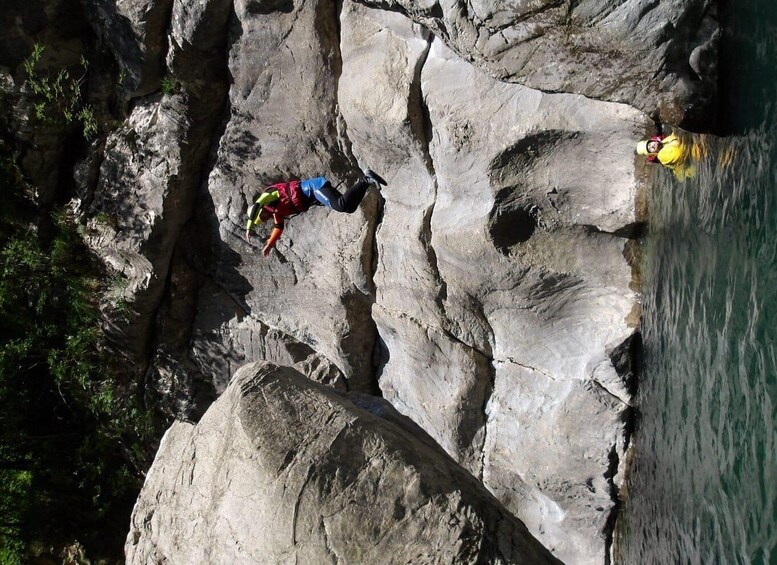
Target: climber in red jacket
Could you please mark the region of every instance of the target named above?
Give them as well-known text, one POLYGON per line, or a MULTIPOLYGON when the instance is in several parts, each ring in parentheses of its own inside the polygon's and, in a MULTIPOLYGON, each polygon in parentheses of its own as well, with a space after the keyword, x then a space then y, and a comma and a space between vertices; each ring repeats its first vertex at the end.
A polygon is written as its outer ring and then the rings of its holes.
POLYGON ((325 177, 319 177, 303 180, 294 180, 273 184, 265 189, 248 211, 248 221, 246 227, 246 239, 250 244, 253 228, 272 218, 274 223, 271 234, 262 250, 264 256, 268 255, 283 231, 285 219, 304 212, 314 205, 325 206, 339 212, 353 213, 365 195, 368 187, 372 185, 379 189, 381 185, 387 186, 386 181, 370 169, 365 169, 364 176, 343 194, 337 191, 325 177))

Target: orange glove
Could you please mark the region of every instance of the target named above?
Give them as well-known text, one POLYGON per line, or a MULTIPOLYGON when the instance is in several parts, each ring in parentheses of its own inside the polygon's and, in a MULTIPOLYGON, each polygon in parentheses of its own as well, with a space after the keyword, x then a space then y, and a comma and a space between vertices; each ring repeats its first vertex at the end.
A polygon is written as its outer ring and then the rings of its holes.
POLYGON ((282 228, 274 227, 267 242, 262 251, 264 256, 268 256, 272 248, 274 247, 282 232, 282 228))

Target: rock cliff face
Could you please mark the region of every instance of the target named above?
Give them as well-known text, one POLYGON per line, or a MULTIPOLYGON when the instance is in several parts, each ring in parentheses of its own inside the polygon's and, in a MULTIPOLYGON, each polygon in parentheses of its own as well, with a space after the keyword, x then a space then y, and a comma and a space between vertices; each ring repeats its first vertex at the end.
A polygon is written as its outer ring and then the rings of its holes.
POLYGON ((579 93, 593 98, 628 103, 647 112, 658 110, 665 121, 689 123, 709 119, 709 110, 716 94, 718 33, 716 3, 709 0, 671 0, 667 2, 636 0, 424 0, 363 0, 364 4, 400 12, 425 26, 463 58, 474 63, 496 78, 546 91, 579 93))
MULTIPOLYGON (((632 147, 656 111, 676 122, 695 120, 714 99, 715 13, 709 0, 537 2, 266 0, 88 0, 85 11, 99 43, 112 51, 118 82, 112 104, 126 115, 77 168, 78 201, 88 244, 116 274, 117 285, 103 302, 132 369, 158 404, 181 419, 198 420, 243 364, 267 360, 343 391, 381 396, 428 433, 471 477, 455 470, 459 501, 449 492, 406 524, 397 517, 397 536, 411 536, 435 527, 429 546, 406 548, 438 555, 428 561, 498 554, 507 562, 521 562, 523 549, 513 556, 512 532, 502 541, 498 515, 518 533, 512 513, 556 556, 569 564, 606 562, 628 440, 630 357, 640 312, 625 249, 642 222, 636 203, 641 185, 632 147), (266 184, 287 178, 325 175, 335 183, 352 184, 367 165, 388 179, 389 187, 371 193, 352 216, 316 208, 290 221, 274 254, 263 259, 261 236, 248 245, 243 238, 246 208, 266 184), (458 537, 460 526, 439 526, 441 512, 476 529, 480 554, 458 537), (489 490, 506 510, 482 494, 479 484, 489 490)), ((279 557, 323 550, 322 560, 354 550, 345 513, 319 524, 311 516, 335 516, 326 474, 338 479, 369 470, 367 453, 396 466, 391 489, 405 472, 425 485, 411 438, 384 440, 373 421, 347 433, 341 451, 329 454, 308 491, 302 466, 286 469, 306 448, 294 415, 359 422, 366 418, 283 369, 295 392, 278 391, 282 377, 240 378, 197 428, 180 422, 169 432, 133 519, 127 552, 138 562, 163 555, 182 564, 200 550, 180 543, 188 529, 209 524, 235 542, 257 536, 279 557), (183 512, 168 480, 179 480, 200 433, 215 437, 221 429, 232 435, 207 471, 211 496, 230 506, 247 485, 230 467, 260 457, 251 475, 262 472, 256 518, 223 522, 206 497, 179 519, 164 504, 148 510, 156 491, 183 512), (311 509, 303 527, 307 550, 288 545, 292 528, 270 533, 268 501, 276 500, 287 523, 302 499, 311 509), (284 429, 267 431, 266 415, 244 401, 266 387, 274 391, 273 410, 284 413, 284 429), (294 498, 287 508, 280 484, 293 474, 294 498), (270 440, 277 460, 255 455, 270 440)), ((208 559, 227 562, 237 546, 214 546, 208 559)), ((369 478, 382 500, 405 497, 369 478)), ((18 43, 30 45, 35 33, 21 24, 18 43)), ((419 495, 400 507, 418 509, 426 499, 419 495)), ((368 530, 363 551, 373 551, 368 530)), ((58 170, 56 153, 47 170, 58 170)))
MULTIPOLYGON (((330 389, 310 381, 294 370, 267 364, 252 364, 238 371, 229 387, 196 426, 178 422, 167 432, 135 509, 127 546, 127 563, 323 563, 513 563, 528 564, 559 563, 488 491, 430 440, 364 410, 330 389)), ((374 411, 391 412, 390 406, 373 405, 374 411)), ((402 420, 398 414, 389 414, 396 423, 402 420)))

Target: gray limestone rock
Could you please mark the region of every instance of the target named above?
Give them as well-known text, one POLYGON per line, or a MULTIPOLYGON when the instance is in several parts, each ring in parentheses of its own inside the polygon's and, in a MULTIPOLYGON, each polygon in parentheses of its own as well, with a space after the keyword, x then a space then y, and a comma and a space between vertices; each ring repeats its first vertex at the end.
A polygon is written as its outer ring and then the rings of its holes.
MULTIPOLYGON (((102 160, 93 186, 84 187, 87 219, 87 244, 115 272, 115 284, 104 300, 109 314, 110 332, 124 344, 124 353, 141 376, 150 368, 149 381, 160 384, 159 390, 180 391, 161 402, 178 406, 165 408, 170 412, 186 418, 202 412, 213 397, 213 384, 194 372, 187 341, 176 337, 167 343, 154 342, 153 329, 160 323, 159 336, 190 333, 191 316, 178 316, 186 328, 169 329, 177 323, 162 306, 164 300, 192 305, 188 297, 178 294, 173 298, 169 296, 176 285, 189 294, 196 292, 197 282, 182 280, 193 275, 179 270, 175 277, 171 276, 172 257, 178 247, 180 256, 195 255, 183 228, 194 214, 204 164, 225 111, 226 83, 218 72, 202 74, 201 67, 220 69, 226 43, 229 5, 219 0, 204 3, 187 0, 177 0, 171 7, 175 24, 170 32, 170 41, 178 46, 205 27, 207 40, 188 57, 176 56, 176 47, 170 55, 177 83, 173 91, 138 99, 126 121, 109 135, 102 149, 102 160), (184 27, 177 24, 188 6, 196 6, 184 27), (194 390, 201 400, 186 399, 194 390), (153 355, 160 362, 151 363, 153 355)), ((101 15, 108 19, 104 26, 120 25, 110 18, 123 19, 111 9, 101 15)), ((142 18, 134 23, 142 28, 146 21, 142 18)), ((142 60, 147 61, 150 56, 141 50, 142 60)), ((135 6, 146 17, 149 13, 135 6)))
MULTIPOLYGON (((240 341, 247 344, 262 341, 268 345, 260 350, 272 361, 287 362, 286 358, 272 354, 304 342, 317 357, 316 366, 336 367, 353 390, 374 391, 372 350, 375 340, 375 327, 369 313, 372 300, 371 278, 376 199, 369 194, 361 208, 349 216, 318 206, 287 222, 284 234, 269 259, 261 254, 265 229, 248 244, 244 239, 246 209, 268 184, 294 178, 325 176, 343 190, 361 175, 341 133, 336 94, 340 60, 335 2, 328 0, 315 0, 291 9, 291 3, 236 2, 228 64, 233 82, 229 93, 230 114, 216 152, 215 164, 202 188, 198 221, 208 235, 207 252, 213 258, 209 270, 214 282, 243 309, 240 321, 225 322, 238 329, 240 341)), ((213 358, 222 346, 202 324, 211 325, 210 316, 197 316, 194 348, 213 358)), ((251 356, 260 353, 256 347, 247 345, 238 349, 251 356)), ((211 307, 201 302, 200 311, 211 307)))
POLYGON ((142 368, 148 348, 148 338, 160 304, 173 250, 182 226, 191 213, 193 199, 184 146, 190 124, 183 96, 178 96, 157 98, 138 104, 125 125, 111 134, 107 140, 97 183, 91 198, 86 242, 117 274, 112 294, 106 298, 113 303, 115 315, 110 318, 115 325, 112 333, 124 335, 129 358, 142 368), (121 312, 125 303, 130 312, 121 312))
MULTIPOLYGON (((660 107, 666 116, 686 119, 703 108, 714 73, 715 15, 707 0, 546 2, 265 0, 176 0, 154 4, 93 0, 96 28, 111 35, 116 58, 130 75, 131 112, 81 167, 89 246, 116 272, 111 320, 148 391, 171 414, 196 421, 218 394, 227 391, 197 427, 179 423, 170 430, 137 509, 127 551, 136 563, 177 555, 181 563, 210 561, 209 543, 227 563, 266 547, 276 561, 288 558, 374 560, 375 537, 391 517, 401 525, 386 534, 401 558, 422 562, 475 556, 458 526, 493 532, 492 510, 482 515, 483 485, 562 561, 585 564, 604 563, 623 467, 633 386, 629 360, 638 301, 624 247, 640 222, 633 145, 651 121, 640 111, 660 107), (372 188, 358 210, 349 216, 318 206, 291 220, 270 258, 260 255, 266 230, 247 243, 244 238, 246 209, 267 184, 322 174, 345 189, 366 165, 390 181, 379 193, 372 188), (362 472, 354 494, 381 483, 367 459, 418 485, 422 453, 461 479, 467 488, 431 495, 401 490, 395 477, 380 486, 375 514, 358 515, 345 504, 348 483, 362 472), (359 405, 391 416, 393 424, 413 421, 421 443, 284 369, 228 383, 239 366, 258 360, 272 361, 353 396, 359 405), (191 509, 168 482, 168 473, 196 486, 191 509), (151 95, 163 75, 174 81, 173 93, 151 95), (264 406, 280 429, 268 429, 255 406, 264 406), (426 531, 433 547, 407 542, 426 531), (438 454, 438 443, 470 476, 438 454), (182 540, 196 532, 205 541, 190 546, 182 540), (459 522, 440 523, 439 508, 459 522), (417 509, 420 522, 402 522, 417 509), (252 508, 240 496, 256 496, 252 508)), ((511 562, 505 540, 482 542, 511 562)))
POLYGON ((635 331, 628 320, 637 298, 630 288, 631 269, 623 257, 625 241, 616 234, 627 234, 636 221, 634 202, 638 191, 631 146, 644 124, 644 115, 624 105, 598 102, 576 95, 551 95, 491 79, 400 16, 351 6, 343 12, 343 73, 339 98, 355 155, 388 173, 393 182, 383 192, 385 203, 377 238, 376 303, 373 310, 384 352, 378 380, 384 396, 418 424, 504 501, 560 559, 593 564, 603 561, 606 529, 622 477, 617 466, 625 451, 624 420, 630 397, 611 360, 611 352, 635 331), (370 83, 355 79, 370 71, 370 83))
POLYGON ((174 0, 85 0, 86 10, 101 38, 111 49, 124 73, 123 88, 128 97, 144 96, 160 90, 162 80, 166 71, 164 61, 167 44, 166 30, 169 24, 174 0))
POLYGON ((493 79, 454 54, 422 27, 399 14, 345 3, 338 17, 331 3, 237 3, 229 21, 219 1, 203 6, 174 3, 167 63, 182 87, 178 94, 138 101, 128 122, 109 138, 92 207, 91 246, 129 277, 125 294, 138 314, 129 326, 138 363, 148 362, 147 386, 171 405, 170 413, 196 419, 243 362, 265 359, 292 366, 313 379, 347 390, 375 391, 374 364, 381 393, 518 514, 541 540, 563 559, 601 563, 625 442, 624 418, 630 398, 611 355, 634 331, 627 321, 636 301, 622 238, 637 221, 633 205, 638 190, 631 145, 647 121, 641 113, 625 106, 567 94, 551 95, 493 79), (349 184, 357 177, 359 164, 372 166, 391 181, 379 196, 371 195, 353 216, 315 208, 291 222, 271 258, 260 256, 261 237, 250 246, 243 239, 246 207, 266 184, 289 177, 321 175, 349 184), (225 115, 213 110, 213 87, 227 71, 232 80, 225 115), (205 81, 196 63, 213 61, 205 81))
POLYGON ((715 101, 717 82, 717 65, 714 57, 698 57, 700 47, 715 52, 717 47, 717 4, 710 0, 673 0, 660 2, 647 0, 584 0, 573 2, 550 0, 517 1, 513 0, 357 0, 366 4, 403 13, 425 26, 463 58, 477 65, 493 77, 549 92, 572 92, 603 100, 629 103, 647 112, 659 110, 664 121, 694 123, 703 126, 715 101))
POLYGON ((559 563, 490 493, 435 445, 391 421, 365 411, 330 389, 313 383, 297 372, 265 363, 248 365, 238 372, 229 387, 196 426, 177 422, 166 434, 134 510, 126 547, 127 564, 249 563, 477 563, 526 564, 559 563))

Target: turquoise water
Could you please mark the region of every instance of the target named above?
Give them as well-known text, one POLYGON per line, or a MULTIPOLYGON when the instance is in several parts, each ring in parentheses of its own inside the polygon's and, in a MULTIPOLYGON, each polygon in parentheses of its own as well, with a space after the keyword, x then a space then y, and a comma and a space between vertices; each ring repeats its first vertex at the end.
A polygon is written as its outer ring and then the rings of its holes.
POLYGON ((777 565, 777 149, 774 105, 777 97, 777 2, 758 1, 724 9, 725 37, 722 59, 724 123, 730 134, 721 139, 695 137, 709 149, 694 178, 680 183, 666 170, 655 171, 650 203, 650 230, 643 247, 643 357, 638 404, 640 414, 634 439, 636 452, 624 516, 624 531, 619 562, 626 564, 709 564, 748 563, 777 565))

